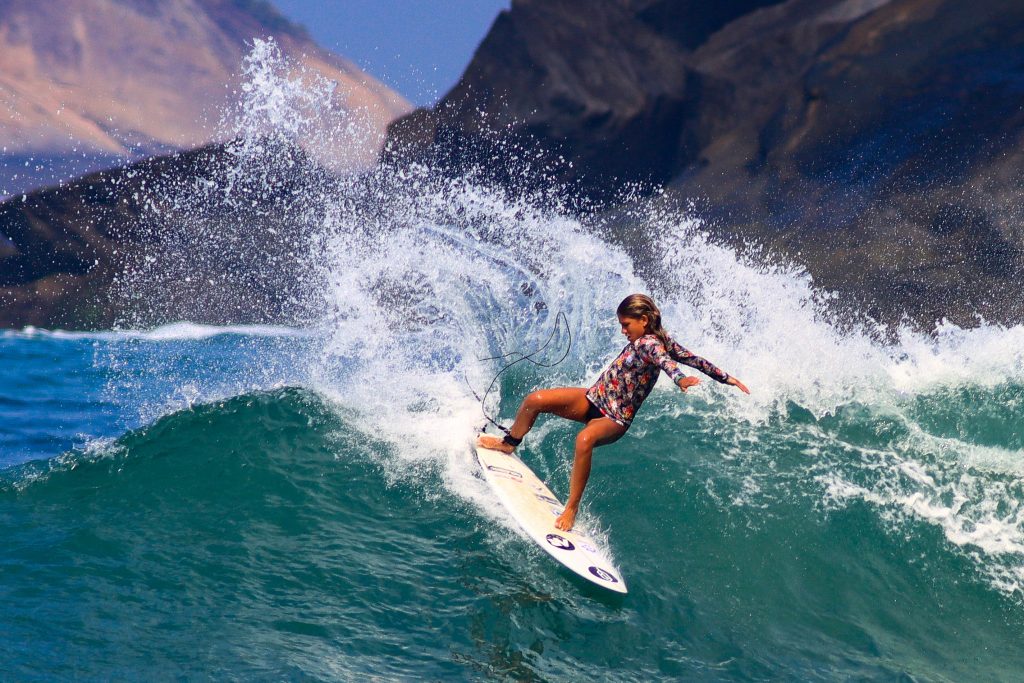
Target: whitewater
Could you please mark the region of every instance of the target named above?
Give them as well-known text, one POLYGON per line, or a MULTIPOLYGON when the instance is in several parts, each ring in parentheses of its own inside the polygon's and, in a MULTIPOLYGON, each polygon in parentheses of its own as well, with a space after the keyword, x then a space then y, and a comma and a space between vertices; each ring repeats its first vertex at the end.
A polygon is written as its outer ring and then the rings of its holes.
MULTIPOLYGON (((508 193, 475 177, 439 178, 423 167, 384 169, 370 179, 343 181, 295 172, 300 195, 285 213, 296 226, 289 323, 213 326, 167 318, 163 292, 226 248, 212 227, 266 183, 277 142, 363 134, 330 105, 330 89, 283 61, 271 43, 256 42, 243 101, 222 123, 235 142, 221 183, 198 177, 190 195, 169 194, 153 205, 178 238, 119 282, 119 295, 143 305, 115 331, 73 332, 30 329, 0 333, 0 517, 5 676, 13 679, 588 680, 1017 680, 1021 671, 1024 582, 1024 328, 994 325, 883 328, 842 318, 835 300, 798 267, 716 243, 696 216, 652 202, 617 224, 575 214, 557 192, 508 193), (606 541, 631 590, 615 598, 575 580, 522 537, 478 475, 469 445, 488 413, 509 421, 523 395, 542 386, 588 386, 623 346, 613 308, 633 291, 654 296, 675 339, 745 381, 750 397, 708 381, 684 395, 663 379, 622 441, 597 451, 579 522, 606 541), (519 364, 503 375, 483 406, 477 398, 509 357, 540 347, 556 329, 542 359, 554 367, 519 364)), ((519 454, 563 498, 567 492, 575 424, 543 417, 519 454)), ((233 226, 238 248, 257 248, 263 237, 233 226)))

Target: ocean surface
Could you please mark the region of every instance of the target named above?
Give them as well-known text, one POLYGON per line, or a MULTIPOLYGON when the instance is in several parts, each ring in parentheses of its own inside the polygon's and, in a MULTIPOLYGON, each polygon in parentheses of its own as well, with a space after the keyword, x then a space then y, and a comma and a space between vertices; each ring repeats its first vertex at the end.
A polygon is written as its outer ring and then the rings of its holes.
MULTIPOLYGON (((409 191, 400 197, 320 196, 321 211, 295 214, 317 238, 303 271, 308 317, 299 325, 214 327, 182 322, 95 332, 0 331, 0 679, 8 680, 649 681, 1018 681, 1024 676, 1024 331, 979 321, 973 330, 942 324, 929 331, 864 327, 835 318, 831 298, 798 269, 738 254, 708 240, 697 217, 653 212, 632 235, 612 235, 574 220, 554 199, 523 201, 462 181, 434 181, 413 171, 391 183, 409 191), (707 380, 684 396, 663 378, 623 440, 597 450, 579 523, 606 542, 631 591, 619 598, 573 577, 517 532, 477 472, 470 445, 488 413, 508 423, 523 395, 539 387, 588 385, 624 345, 613 312, 620 299, 637 290, 654 294, 676 339, 747 383, 751 396, 707 380), (532 363, 519 362, 488 385, 504 365, 540 348, 532 363)), ((265 121, 240 123, 241 132, 286 129, 316 104, 263 53, 248 92, 265 121)), ((564 499, 576 424, 543 417, 520 449, 521 457, 564 499)), ((144 300, 151 292, 141 271, 121 284, 144 300)), ((242 146, 238 173, 249 173, 259 149, 242 146)))

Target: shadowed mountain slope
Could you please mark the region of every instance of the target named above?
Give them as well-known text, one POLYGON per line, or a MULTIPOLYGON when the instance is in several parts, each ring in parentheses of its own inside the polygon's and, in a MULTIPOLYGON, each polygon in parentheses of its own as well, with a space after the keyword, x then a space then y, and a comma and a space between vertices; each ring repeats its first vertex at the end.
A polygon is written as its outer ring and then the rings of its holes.
POLYGON ((550 160, 547 177, 593 197, 608 198, 627 182, 665 184, 673 201, 695 202, 710 231, 734 244, 759 244, 777 256, 804 264, 819 283, 880 318, 892 321, 907 313, 924 325, 944 316, 969 324, 979 314, 1001 321, 1020 321, 1024 315, 1018 296, 1024 265, 1020 211, 1024 156, 1024 5, 1010 0, 788 0, 784 2, 695 3, 684 0, 518 0, 495 23, 459 83, 435 108, 418 110, 391 125, 385 156, 393 160, 419 160, 456 172, 487 160, 508 143, 550 160))

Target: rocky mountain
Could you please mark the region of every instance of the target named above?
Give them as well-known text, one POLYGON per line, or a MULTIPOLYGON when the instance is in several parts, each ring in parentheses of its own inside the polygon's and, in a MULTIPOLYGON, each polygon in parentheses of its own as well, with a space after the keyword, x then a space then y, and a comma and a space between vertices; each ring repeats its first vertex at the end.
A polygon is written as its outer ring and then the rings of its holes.
POLYGON ((318 47, 301 27, 289 22, 264 0, 0 0, 0 197, 155 154, 198 147, 225 137, 217 125, 223 109, 238 98, 243 58, 251 50, 254 38, 273 38, 283 54, 310 74, 337 83, 336 106, 358 114, 367 133, 359 150, 345 140, 344 154, 323 154, 358 169, 374 163, 388 122, 411 109, 407 102, 345 59, 318 47))
MULTIPOLYGON (((695 202, 708 229, 720 239, 739 245, 757 244, 774 256, 804 265, 819 284, 878 318, 893 322, 906 313, 926 327, 943 316, 968 325, 979 315, 1010 323, 1024 319, 1020 290, 1024 268, 1024 237, 1020 212, 1024 173, 1024 5, 1016 0, 814 0, 697 2, 693 0, 514 0, 510 9, 498 18, 458 84, 434 108, 418 110, 391 125, 384 156, 393 161, 420 160, 457 172, 475 163, 496 168, 497 150, 511 146, 546 153, 545 177, 604 200, 629 181, 666 185, 674 202, 695 202)), ((518 184, 517 169, 498 180, 518 184)))

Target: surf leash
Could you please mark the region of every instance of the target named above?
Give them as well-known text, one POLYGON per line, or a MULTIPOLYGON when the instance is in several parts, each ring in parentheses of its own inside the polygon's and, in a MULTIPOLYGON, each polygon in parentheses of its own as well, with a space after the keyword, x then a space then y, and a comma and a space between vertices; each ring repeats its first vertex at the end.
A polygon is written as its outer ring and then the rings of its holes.
POLYGON ((518 350, 492 357, 478 359, 481 363, 493 360, 503 360, 517 355, 520 357, 508 363, 495 374, 482 397, 478 396, 463 373, 463 377, 474 396, 480 402, 483 415, 488 421, 508 436, 511 436, 510 431, 495 420, 486 411, 486 399, 502 374, 517 364, 525 361, 539 367, 551 368, 560 364, 568 357, 572 344, 571 330, 566 315, 561 310, 556 314, 555 325, 545 343, 529 354, 524 354, 518 350), (564 353, 558 360, 552 363, 547 363, 534 359, 540 354, 551 344, 560 328, 560 324, 564 324, 568 338, 568 342, 564 353))

